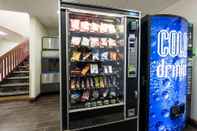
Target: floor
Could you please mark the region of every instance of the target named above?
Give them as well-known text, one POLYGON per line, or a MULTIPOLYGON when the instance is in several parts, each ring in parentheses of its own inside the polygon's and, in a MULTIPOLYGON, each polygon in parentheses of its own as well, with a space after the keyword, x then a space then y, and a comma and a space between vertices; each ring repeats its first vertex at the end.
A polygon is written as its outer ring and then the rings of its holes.
MULTIPOLYGON (((25 101, 21 101, 4 103, 0 103, 0 131, 60 131, 59 124, 59 100, 57 95, 48 96, 40 97, 37 101, 32 103, 25 101)), ((197 129, 191 128, 193 127, 189 127, 184 131, 197 131, 197 129)))

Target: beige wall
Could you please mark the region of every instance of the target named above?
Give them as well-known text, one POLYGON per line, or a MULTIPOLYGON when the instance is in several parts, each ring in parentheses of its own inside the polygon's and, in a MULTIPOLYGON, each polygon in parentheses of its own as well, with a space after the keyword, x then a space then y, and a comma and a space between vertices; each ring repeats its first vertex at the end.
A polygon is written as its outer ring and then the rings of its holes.
POLYGON ((36 17, 31 17, 30 20, 30 36, 31 34, 30 41, 30 74, 30 97, 34 98, 40 94, 40 82, 41 64, 41 47, 42 41, 41 39, 42 37, 47 35, 47 32, 44 27, 38 20, 36 17))
MULTIPOLYGON (((181 0, 166 9, 160 12, 161 13, 167 13, 179 15, 184 17, 194 24, 194 48, 197 48, 197 0, 181 0)), ((193 76, 192 81, 193 85, 192 90, 192 105, 191 118, 195 120, 197 120, 197 57, 194 57, 193 62, 193 76)))

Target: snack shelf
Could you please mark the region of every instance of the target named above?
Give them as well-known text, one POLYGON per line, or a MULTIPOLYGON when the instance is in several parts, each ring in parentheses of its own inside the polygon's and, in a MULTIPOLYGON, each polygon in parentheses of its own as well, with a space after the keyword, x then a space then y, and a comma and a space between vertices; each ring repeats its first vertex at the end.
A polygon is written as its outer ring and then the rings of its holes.
POLYGON ((73 78, 77 77, 84 78, 89 77, 102 76, 117 76, 117 73, 109 73, 107 74, 103 73, 100 73, 96 74, 88 74, 84 76, 82 75, 72 75, 69 77, 73 78))
POLYGON ((79 36, 94 37, 102 37, 113 38, 117 39, 124 36, 124 34, 122 33, 106 33, 92 32, 86 32, 74 31, 70 31, 70 35, 73 36, 79 36))
POLYGON ((89 89, 85 88, 75 89, 70 89, 71 92, 79 91, 90 90, 99 90, 104 89, 117 88, 117 86, 110 86, 102 88, 90 87, 89 89))
POLYGON ((89 110, 96 110, 106 108, 114 107, 118 106, 122 106, 125 104, 122 102, 120 102, 118 103, 105 105, 99 106, 90 107, 77 109, 72 109, 68 112, 70 113, 81 112, 89 110))

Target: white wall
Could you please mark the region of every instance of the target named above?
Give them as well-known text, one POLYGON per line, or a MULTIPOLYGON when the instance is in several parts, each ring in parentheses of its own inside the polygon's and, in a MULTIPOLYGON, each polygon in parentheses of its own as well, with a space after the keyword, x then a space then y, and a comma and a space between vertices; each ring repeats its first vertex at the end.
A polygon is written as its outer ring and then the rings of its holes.
POLYGON ((42 41, 41 39, 42 37, 47 35, 47 32, 43 26, 35 17, 31 17, 30 20, 30 36, 31 34, 30 41, 30 74, 30 97, 34 98, 40 94, 40 82, 41 64, 41 47, 42 41))
POLYGON ((17 46, 19 43, 18 43, 11 41, 0 39, 0 56, 4 54, 11 49, 17 46))
POLYGON ((0 26, 1 26, 5 27, 22 35, 25 37, 28 37, 29 35, 29 29, 30 17, 28 13, 17 12, 2 10, 0 10, 0 26))
MULTIPOLYGON (((194 48, 197 48, 197 0, 181 0, 166 9, 160 12, 161 13, 167 13, 179 15, 184 17, 194 24, 194 48)), ((191 117, 192 119, 197 120, 197 57, 194 57, 193 60, 193 76, 192 81, 193 85, 192 90, 192 102, 191 117)))

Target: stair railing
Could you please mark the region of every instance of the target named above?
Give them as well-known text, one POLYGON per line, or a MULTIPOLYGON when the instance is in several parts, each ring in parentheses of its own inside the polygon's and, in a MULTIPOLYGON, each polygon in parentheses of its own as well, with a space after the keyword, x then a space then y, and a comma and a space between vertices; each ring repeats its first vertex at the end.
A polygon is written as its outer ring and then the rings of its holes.
POLYGON ((14 48, 10 50, 6 53, 1 56, 0 57, 0 82, 4 80, 16 67, 28 57, 29 57, 29 41, 30 40, 26 39, 24 40, 18 45, 14 48))

